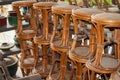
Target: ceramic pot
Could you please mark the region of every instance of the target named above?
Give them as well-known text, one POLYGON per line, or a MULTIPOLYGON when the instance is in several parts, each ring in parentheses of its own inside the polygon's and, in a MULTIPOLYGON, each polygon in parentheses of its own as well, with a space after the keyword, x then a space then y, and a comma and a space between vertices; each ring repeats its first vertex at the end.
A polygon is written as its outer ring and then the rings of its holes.
POLYGON ((20 45, 17 37, 16 38, 16 34, 13 39, 14 39, 14 42, 17 48, 18 46, 20 49, 20 45))
POLYGON ((17 58, 13 56, 9 56, 5 58, 4 59, 4 60, 6 63, 8 70, 8 71, 10 74, 10 76, 15 76, 16 73, 18 68, 18 58, 17 58))
POLYGON ((5 27, 7 24, 7 18, 3 16, 0 16, 0 27, 5 27))
POLYGON ((8 20, 9 24, 13 26, 17 26, 18 22, 18 20, 17 16, 8 16, 8 20))
POLYGON ((5 42, 1 44, 0 45, 0 49, 4 51, 7 51, 13 47, 14 47, 14 43, 9 43, 5 42))

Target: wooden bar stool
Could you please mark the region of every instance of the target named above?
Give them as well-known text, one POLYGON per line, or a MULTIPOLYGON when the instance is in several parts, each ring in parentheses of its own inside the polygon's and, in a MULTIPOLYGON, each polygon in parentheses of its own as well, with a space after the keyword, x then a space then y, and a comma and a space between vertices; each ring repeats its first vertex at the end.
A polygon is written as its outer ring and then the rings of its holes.
POLYGON ((52 33, 50 32, 53 32, 49 29, 53 26, 50 26, 49 23, 50 19, 48 19, 52 16, 50 15, 51 13, 51 7, 57 3, 55 2, 39 2, 34 4, 33 5, 33 6, 36 12, 37 19, 39 22, 40 17, 39 19, 40 14, 42 17, 42 24, 41 28, 42 27, 40 31, 40 33, 35 36, 34 41, 36 45, 35 47, 36 49, 36 54, 39 54, 38 46, 40 46, 41 44, 42 50, 42 65, 39 65, 38 63, 39 59, 39 55, 37 55, 35 65, 35 72, 39 73, 42 77, 42 78, 46 78, 49 72, 49 68, 47 68, 51 65, 48 63, 48 59, 50 59, 48 55, 51 53, 47 51, 51 49, 49 48, 51 35, 52 33))
POLYGON ((114 72, 115 70, 116 72, 117 67, 120 66, 120 60, 119 62, 120 55, 119 55, 120 53, 119 48, 120 44, 119 42, 120 38, 119 38, 120 22, 120 14, 114 13, 99 13, 101 14, 96 14, 92 15, 91 19, 94 25, 95 25, 96 31, 96 35, 97 39, 96 42, 97 42, 96 44, 95 57, 90 59, 91 60, 87 61, 86 66, 89 70, 96 72, 95 73, 91 75, 91 79, 90 80, 100 79, 104 78, 105 80, 109 80, 110 74, 114 72), (113 34, 113 36, 114 37, 110 38, 110 43, 113 43, 115 47, 114 50, 114 55, 111 55, 104 52, 105 43, 104 28, 108 28, 108 29, 112 30, 113 34), (96 74, 97 72, 97 76, 96 74))
POLYGON ((57 79, 61 80, 65 80, 68 78, 66 78, 67 62, 67 51, 68 51, 71 44, 71 38, 70 34, 71 35, 69 31, 70 27, 71 15, 73 7, 74 8, 79 8, 76 6, 71 5, 67 4, 63 4, 65 5, 58 5, 52 6, 52 11, 53 15, 54 25, 53 34, 51 38, 51 44, 50 42, 51 46, 50 44, 52 50, 58 52, 60 55, 60 70, 58 75, 57 73, 57 77, 53 75, 53 72, 52 72, 55 66, 55 64, 54 64, 52 69, 49 75, 48 80, 59 80, 57 79), (62 26, 58 26, 59 22, 58 20, 62 20, 60 22, 61 25, 62 23, 62 26))
POLYGON ((17 37, 19 41, 21 49, 21 51, 22 55, 21 53, 20 63, 19 65, 22 71, 23 75, 24 76, 25 76, 32 72, 33 66, 34 68, 35 57, 36 55, 34 51, 35 51, 34 46, 34 44, 33 39, 36 34, 36 29, 37 29, 35 20, 34 16, 33 3, 36 3, 33 1, 16 1, 12 3, 13 9, 16 11, 18 19, 18 26, 16 32, 17 37), (23 27, 24 23, 22 23, 26 20, 27 20, 29 24, 27 28, 23 27), (24 8, 27 8, 27 12, 25 13, 22 12, 24 8))
POLYGON ((85 68, 83 63, 87 63, 85 62, 89 59, 90 55, 92 58, 94 55, 95 47, 96 43, 95 30, 94 26, 91 26, 91 29, 87 30, 86 26, 80 26, 79 21, 82 21, 88 23, 86 24, 91 24, 91 15, 95 13, 100 13, 104 11, 102 11, 97 9, 87 8, 80 8, 78 9, 73 9, 72 12, 72 16, 74 24, 74 33, 75 31, 74 36, 72 46, 69 52, 69 55, 70 59, 76 62, 76 80, 86 80, 84 79, 83 78, 83 68, 85 68), (89 40, 89 44, 87 46, 86 40, 87 42, 87 38, 89 40), (83 29, 83 34, 81 34, 81 29, 83 29), (82 39, 84 39, 84 43, 83 44, 82 39))

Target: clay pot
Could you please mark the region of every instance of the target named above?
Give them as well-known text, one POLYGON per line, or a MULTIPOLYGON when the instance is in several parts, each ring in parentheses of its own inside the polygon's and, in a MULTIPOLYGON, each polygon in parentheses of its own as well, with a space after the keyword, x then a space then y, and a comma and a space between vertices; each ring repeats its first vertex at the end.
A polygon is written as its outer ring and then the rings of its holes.
POLYGON ((10 76, 15 76, 16 73, 18 68, 18 58, 17 58, 13 56, 9 56, 3 59, 5 60, 9 73, 10 73, 10 76))
POLYGON ((13 26, 17 26, 18 22, 18 20, 17 16, 8 16, 8 20, 9 24, 13 26))
POLYGON ((8 11, 8 20, 9 24, 13 26, 17 26, 18 22, 17 13, 14 11, 8 11))
POLYGON ((2 16, 0 16, 0 27, 5 27, 7 25, 7 21, 6 17, 2 16))
POLYGON ((17 16, 17 13, 14 11, 8 11, 8 15, 11 16, 17 16))

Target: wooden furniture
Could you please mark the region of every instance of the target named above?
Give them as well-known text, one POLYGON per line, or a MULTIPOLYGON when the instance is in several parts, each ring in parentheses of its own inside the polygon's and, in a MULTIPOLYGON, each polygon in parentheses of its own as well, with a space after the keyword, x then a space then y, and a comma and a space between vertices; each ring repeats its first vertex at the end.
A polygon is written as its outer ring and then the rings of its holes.
POLYGON ((32 73, 32 70, 34 66, 35 59, 36 57, 34 56, 36 56, 35 52, 33 39, 36 34, 37 25, 36 27, 36 25, 34 16, 33 3, 35 3, 35 1, 16 1, 12 3, 13 9, 16 11, 18 19, 18 26, 16 30, 16 35, 19 41, 21 49, 21 51, 22 55, 21 53, 20 63, 19 65, 22 71, 23 75, 24 76, 28 75, 31 71, 32 73), (27 28, 23 28, 23 21, 27 21, 28 19, 29 26, 27 28), (27 11, 24 13, 23 14, 22 9, 24 9, 27 8, 27 11))
POLYGON ((81 8, 77 9, 73 9, 72 12, 73 19, 74 25, 74 33, 75 31, 74 36, 72 46, 69 52, 69 55, 70 59, 76 62, 76 80, 85 80, 84 78, 86 77, 82 75, 87 73, 84 73, 85 69, 85 67, 82 67, 85 65, 82 63, 87 63, 85 62, 89 59, 90 55, 92 57, 94 56, 94 52, 96 43, 95 30, 94 26, 92 25, 90 29, 89 29, 85 26, 81 26, 79 22, 82 21, 83 21, 87 22, 87 24, 89 23, 91 26, 91 15, 95 13, 100 13, 104 11, 102 11, 97 9, 85 8, 81 8), (89 40, 89 45, 87 41, 87 40, 89 40), (84 41, 84 42, 81 41, 85 40, 84 41))
POLYGON ((98 73, 100 77, 99 78, 105 78, 103 79, 107 80, 109 79, 109 75, 115 71, 116 71, 116 70, 120 63, 119 62, 120 55, 118 54, 120 54, 119 51, 119 36, 118 38, 119 34, 120 20, 120 14, 114 13, 99 13, 101 14, 96 14, 92 15, 91 19, 93 24, 95 25, 96 31, 96 35, 97 39, 96 40, 96 44, 95 57, 90 59, 88 62, 87 60, 86 67, 90 70, 95 72, 94 75, 93 73, 91 79, 94 80, 97 78, 98 79, 98 77, 96 77, 96 73, 97 73, 98 76, 98 73), (113 34, 113 36, 114 37, 110 38, 109 42, 110 41, 109 43, 113 42, 114 46, 115 46, 114 49, 114 55, 111 55, 104 52, 105 42, 104 43, 105 38, 104 33, 104 28, 108 28, 108 29, 112 30, 113 34))
POLYGON ((36 12, 36 16, 38 24, 39 26, 39 23, 42 23, 41 29, 37 29, 39 30, 37 34, 34 39, 35 45, 36 43, 35 49, 36 47, 36 53, 37 55, 35 65, 36 72, 40 74, 42 77, 42 78, 46 78, 49 72, 48 63, 50 67, 50 65, 48 61, 49 57, 48 59, 49 56, 47 56, 51 53, 49 52, 50 48, 49 49, 51 34, 52 34, 51 32, 52 26, 49 25, 51 24, 49 24, 51 20, 51 7, 57 3, 55 2, 41 2, 33 4, 33 6, 36 12), (42 64, 40 64, 38 63, 39 59, 39 53, 38 46, 41 46, 42 52, 42 64), (42 18, 39 17, 41 16, 42 18), (40 22, 41 21, 43 22, 40 22))
POLYGON ((68 51, 71 44, 71 38, 70 29, 70 25, 72 9, 75 8, 79 8, 76 6, 66 4, 62 5, 58 5, 52 6, 52 11, 53 15, 54 25, 53 33, 51 39, 51 41, 50 45, 52 50, 55 51, 60 54, 60 70, 58 75, 57 73, 57 76, 52 75, 55 73, 51 72, 54 70, 55 66, 55 64, 53 64, 53 68, 52 68, 48 78, 52 80, 57 80, 57 79, 61 80, 65 80, 68 78, 66 78, 67 72, 66 74, 67 68, 67 51, 68 51), (60 24, 62 24, 61 26, 57 26, 60 24), (60 22, 58 21, 61 20, 60 22))
POLYGON ((40 76, 38 74, 27 77, 17 79, 13 79, 10 75, 6 66, 6 64, 4 60, 4 58, 1 54, 0 52, 0 80, 41 80, 40 76))

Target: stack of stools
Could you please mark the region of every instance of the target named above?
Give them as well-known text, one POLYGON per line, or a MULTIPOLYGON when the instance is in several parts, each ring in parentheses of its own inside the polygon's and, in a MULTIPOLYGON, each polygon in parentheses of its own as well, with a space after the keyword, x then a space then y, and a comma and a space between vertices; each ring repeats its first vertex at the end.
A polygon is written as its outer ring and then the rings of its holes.
MULTIPOLYGON (((68 77, 68 79, 71 78, 70 76, 66 77, 67 73, 66 74, 67 68, 67 59, 68 61, 67 57, 67 53, 71 45, 71 41, 70 26, 71 17, 72 9, 75 8, 79 8, 76 6, 71 5, 67 4, 63 4, 65 5, 58 5, 52 6, 52 11, 53 15, 54 25, 53 34, 51 38, 51 49, 56 52, 60 54, 60 70, 58 74, 56 75, 54 74, 55 64, 53 64, 53 68, 52 68, 50 73, 48 79, 53 80, 58 80, 56 79, 62 80, 66 80, 68 77), (58 20, 63 20, 59 23, 63 25, 61 26, 62 27, 58 26, 59 22, 58 20)), ((56 61, 55 62, 56 64, 56 61)))
POLYGON ((36 51, 35 49, 37 55, 35 65, 35 73, 39 73, 40 74, 42 78, 46 78, 49 72, 50 67, 49 69, 50 64, 48 62, 51 57, 49 57, 50 51, 50 46, 49 48, 51 36, 52 32, 51 34, 52 31, 50 31, 52 26, 49 26, 49 24, 50 20, 49 22, 51 15, 50 16, 51 12, 51 7, 57 3, 53 2, 39 2, 34 4, 33 5, 34 9, 35 9, 37 20, 37 21, 42 21, 42 22, 38 22, 38 24, 39 26, 39 23, 43 23, 42 24, 41 28, 37 29, 39 30, 39 34, 36 35, 34 39, 35 47, 36 51), (39 53, 39 49, 43 50, 42 51, 42 58, 40 58, 39 53), (40 61, 38 60, 42 59, 42 64, 39 64, 40 61), (40 17, 39 16, 43 17, 42 18, 42 20, 40 20, 40 17))
POLYGON ((22 71, 23 75, 24 76, 25 76, 32 72, 33 66, 34 68, 35 56, 36 56, 35 52, 33 39, 36 34, 36 29, 37 29, 35 21, 33 7, 33 3, 36 3, 33 1, 16 1, 12 3, 12 5, 17 14, 18 20, 18 26, 16 32, 16 34, 20 44, 21 52, 20 63, 19 65, 22 71), (24 28, 26 27, 23 27, 24 23, 23 25, 23 21, 28 21, 29 23, 28 27, 24 28), (25 9, 26 9, 27 7, 27 9, 26 13, 24 13, 22 12, 24 8, 25 9))
POLYGON ((89 59, 90 55, 92 57, 94 56, 94 52, 96 47, 96 43, 94 42, 96 42, 95 29, 93 25, 90 26, 92 27, 88 30, 87 31, 88 27, 87 28, 85 24, 85 26, 81 26, 79 22, 82 21, 86 22, 87 24, 91 24, 91 15, 95 13, 100 13, 104 11, 102 11, 97 9, 85 8, 80 8, 78 9, 73 9, 72 12, 73 19, 74 25, 74 36, 72 46, 70 52, 69 50, 69 55, 70 59, 76 62, 76 80, 85 80, 85 76, 83 76, 83 75, 85 71, 84 62, 85 64, 88 59, 89 59), (88 41, 89 39, 89 43, 88 41))
POLYGON ((96 49, 94 53, 95 53, 95 57, 90 59, 90 60, 86 62, 86 67, 91 71, 93 71, 92 75, 90 74, 88 75, 91 75, 90 80, 94 80, 99 79, 109 80, 110 76, 110 74, 114 72, 118 67, 119 65, 120 67, 120 49, 119 51, 120 46, 119 42, 120 40, 119 36, 120 24, 120 14, 114 13, 98 13, 100 14, 96 14, 92 15, 91 19, 93 24, 95 25, 96 31, 96 38, 97 36, 96 43, 96 49), (109 38, 109 40, 110 38, 109 43, 112 43, 114 46, 114 51, 113 53, 115 54, 111 55, 104 52, 105 43, 105 39, 106 37, 104 35, 104 28, 107 28, 111 30, 113 34, 112 35, 113 37, 109 38))

